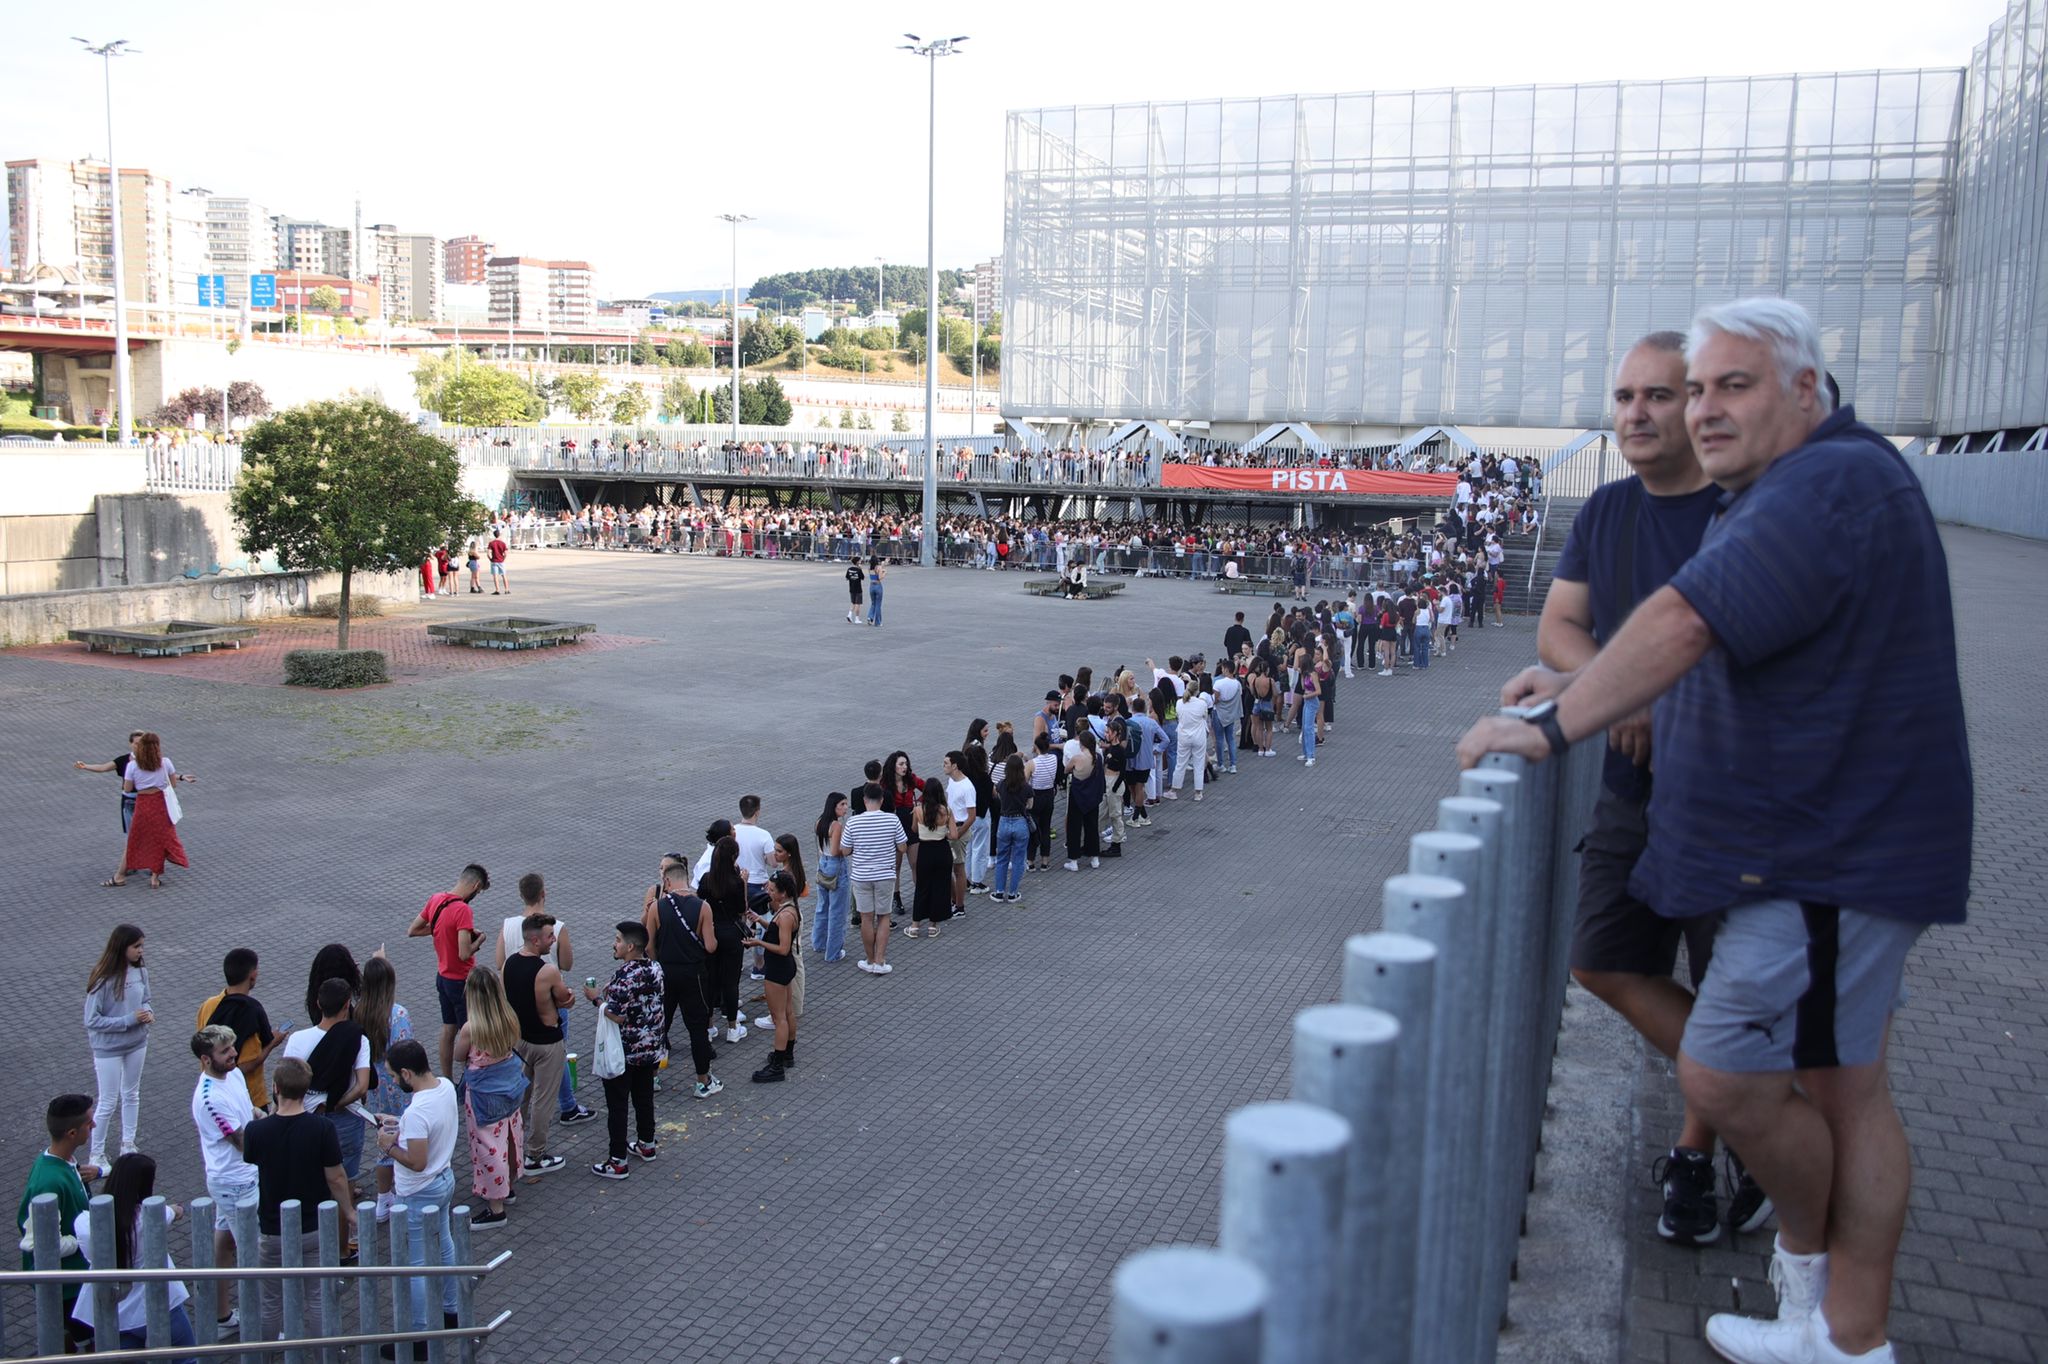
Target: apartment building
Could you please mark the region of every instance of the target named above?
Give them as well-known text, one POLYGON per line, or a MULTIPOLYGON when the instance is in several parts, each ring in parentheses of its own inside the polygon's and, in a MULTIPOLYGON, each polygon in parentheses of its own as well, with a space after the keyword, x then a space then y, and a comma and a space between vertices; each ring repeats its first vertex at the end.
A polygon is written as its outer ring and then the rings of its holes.
POLYGON ((495 246, 474 234, 447 240, 444 244, 444 281, 449 284, 483 285, 487 283, 489 262, 495 251, 495 246))
MULTIPOLYGON (((112 219, 105 163, 34 158, 7 162, 10 273, 20 275, 40 264, 75 269, 84 282, 112 285, 112 219)), ((176 192, 169 179, 142 168, 122 168, 119 177, 122 210, 125 289, 131 305, 197 305, 196 276, 208 267, 205 196, 176 192)))
POLYGON ((206 253, 211 272, 224 275, 228 305, 238 311, 249 303, 249 277, 254 274, 275 273, 278 267, 277 236, 270 213, 264 205, 247 197, 217 195, 207 198, 205 209, 206 253))
POLYGON ((573 329, 590 327, 595 316, 591 272, 588 262, 544 260, 519 256, 499 256, 490 258, 487 267, 491 324, 535 329, 550 328, 573 329))
POLYGON ((998 257, 975 265, 973 273, 973 296, 977 313, 985 321, 1000 313, 1002 308, 1002 258, 998 257))
POLYGON ((379 285, 384 319, 395 322, 442 320, 441 295, 443 284, 444 262, 442 241, 434 234, 406 233, 387 223, 365 228, 366 246, 370 248, 374 267, 371 272, 379 285))
POLYGON ((353 229, 320 222, 280 216, 274 220, 278 262, 280 270, 326 274, 350 278, 356 274, 353 229))

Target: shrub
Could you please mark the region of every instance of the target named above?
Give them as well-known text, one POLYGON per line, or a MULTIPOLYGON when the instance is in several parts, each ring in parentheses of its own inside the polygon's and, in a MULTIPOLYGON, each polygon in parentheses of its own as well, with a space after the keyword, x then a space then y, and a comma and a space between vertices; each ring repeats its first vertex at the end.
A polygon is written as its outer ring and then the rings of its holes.
MULTIPOLYGON (((383 599, 372 596, 351 594, 350 611, 352 617, 373 617, 384 615, 383 599)), ((323 619, 339 619, 340 597, 337 592, 317 597, 308 609, 307 615, 323 619)))
POLYGON ((345 689, 385 683, 390 680, 384 655, 381 651, 366 649, 342 650, 320 649, 302 649, 287 652, 285 656, 285 679, 287 685, 331 689, 345 689))

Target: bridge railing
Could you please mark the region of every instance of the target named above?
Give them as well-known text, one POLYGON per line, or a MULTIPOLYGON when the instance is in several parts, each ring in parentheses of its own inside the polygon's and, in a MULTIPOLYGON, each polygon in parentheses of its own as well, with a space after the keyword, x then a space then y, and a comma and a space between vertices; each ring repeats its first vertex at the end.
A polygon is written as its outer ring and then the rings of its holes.
POLYGON ((1219 1249, 1157 1248, 1126 1258, 1115 1276, 1111 1351, 1118 1364, 1336 1364, 1494 1359, 1535 1159, 1565 989, 1577 870, 1569 851, 1597 793, 1604 744, 1598 739, 1540 767, 1499 755, 1460 776, 1457 794, 1438 801, 1435 829, 1411 838, 1408 870, 1383 884, 1381 928, 1345 942, 1340 1002, 1304 1008, 1292 1025, 1292 1100, 1239 1108, 1225 1121, 1219 1249))

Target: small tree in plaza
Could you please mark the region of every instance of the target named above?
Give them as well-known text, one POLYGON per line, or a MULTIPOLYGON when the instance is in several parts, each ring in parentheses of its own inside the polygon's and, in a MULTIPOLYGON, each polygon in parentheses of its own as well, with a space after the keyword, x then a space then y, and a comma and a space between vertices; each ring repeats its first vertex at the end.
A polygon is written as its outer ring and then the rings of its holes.
POLYGON ((614 423, 627 426, 637 425, 649 412, 651 404, 645 392, 639 384, 627 383, 612 400, 610 416, 614 423))
POLYGON ((358 570, 409 569, 451 534, 468 536, 488 524, 483 506, 461 494, 461 467, 454 448, 372 398, 315 402, 286 411, 254 425, 243 440, 243 471, 229 501, 246 553, 273 552, 287 571, 337 571, 341 577, 336 648, 348 648, 352 578, 358 570))

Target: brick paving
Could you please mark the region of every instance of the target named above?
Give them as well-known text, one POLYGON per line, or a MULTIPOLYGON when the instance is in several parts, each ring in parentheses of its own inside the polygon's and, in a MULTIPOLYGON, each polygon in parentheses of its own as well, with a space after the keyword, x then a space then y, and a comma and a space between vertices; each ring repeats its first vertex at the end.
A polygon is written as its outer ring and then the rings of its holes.
MULTIPOLYGON (((895 975, 877 980, 814 960, 796 1078, 775 1088, 745 1083, 770 1046, 758 1035, 720 1052, 727 1092, 710 1102, 661 1095, 662 1158, 615 1185, 582 1172, 603 1150, 602 1123, 557 1133, 571 1170, 524 1190, 510 1229, 478 1243, 516 1256, 479 1302, 516 1310, 519 1340, 498 1358, 737 1360, 1095 1360, 1105 1351, 1110 1270, 1144 1244, 1214 1239, 1221 1120, 1232 1107, 1285 1093, 1290 1015, 1335 993, 1341 938, 1377 924, 1378 889, 1452 782, 1450 743, 1533 644, 1527 621, 1477 634, 1428 673, 1339 684, 1337 739, 1311 773, 1288 759, 1248 760, 1200 806, 1183 798, 1102 870, 1027 876, 1024 906, 986 905, 937 942, 894 942, 895 975)), ((479 917, 510 913, 517 873, 540 868, 581 949, 574 974, 604 973, 606 925, 634 913, 661 850, 696 850, 703 826, 753 789, 773 830, 807 830, 828 788, 847 786, 865 759, 902 746, 931 768, 976 715, 1025 723, 1053 673, 1217 646, 1233 608, 1260 618, 1267 603, 1146 580, 1111 602, 1073 604, 1028 597, 1008 574, 892 572, 882 632, 847 627, 835 567, 548 552, 521 554, 521 608, 593 621, 646 647, 542 652, 539 664, 451 671, 435 684, 330 696, 216 683, 161 667, 75 667, 23 650, 0 655, 0 760, 37 785, 8 815, 16 969, 0 980, 0 1022, 16 1038, 16 1119, 0 1128, 0 1170, 26 1168, 46 1095, 92 1085, 76 1002, 86 967, 118 918, 144 924, 163 1029, 145 1072, 142 1138, 173 1198, 199 1191, 183 1026, 231 944, 257 948, 272 1015, 295 1017, 317 944, 390 945, 405 1002, 427 1036, 434 1023, 431 952, 401 935, 422 901, 474 857, 497 877, 479 917), (172 757, 204 780, 185 799, 192 867, 162 891, 95 888, 119 848, 111 778, 70 772, 71 759, 103 760, 136 724, 161 729, 172 757)), ((2042 1356, 2041 1060, 2040 948, 2026 930, 2047 776, 2019 699, 2033 636, 1990 615, 2005 593, 1958 589, 1982 801, 1978 917, 1919 956, 1898 1052, 1920 1176, 1898 1322, 1909 1359, 2042 1356)), ((1697 1311, 1736 1274, 1761 1303, 1764 1241, 1672 1261, 1651 1233, 1633 1242, 1628 1350, 1634 1358, 1697 1358, 1697 1311)), ((2040 570, 2044 547, 1958 532, 1957 581, 2006 585, 2040 570)), ((1668 1126, 1657 1107, 1669 1084, 1648 1070, 1637 1079, 1644 1141, 1668 1126)), ((9 1350, 21 1349, 27 1303, 10 1302, 9 1350)), ((572 1046, 588 1051, 589 1013, 576 1011, 572 1046)), ((1629 1210, 1631 1232, 1649 1227, 1647 1194, 1629 1210)))
MULTIPOLYGON (((1975 866, 1968 923, 1931 931, 1908 961, 1908 1002, 1896 1018, 1890 1049, 1892 1081, 1913 1153, 1915 1180, 1898 1264, 1890 1325, 1898 1359, 1910 1362, 2048 1359, 2048 1104, 2048 996, 2044 996, 2043 912, 2048 909, 2042 830, 2048 827, 2048 751, 2038 731, 2040 638, 2013 613, 2010 586, 2048 572, 2048 544, 1949 527, 1945 531, 1977 790, 1975 866)), ((1637 1086, 1639 1176, 1626 1217, 1632 1260, 1626 1328, 1627 1359, 1685 1364, 1715 1358, 1700 1339, 1706 1314, 1730 1308, 1736 1281, 1746 1310, 1767 1309, 1772 1300, 1766 1274, 1775 1223, 1735 1242, 1695 1252, 1667 1246, 1653 1232, 1661 1200, 1646 1173, 1677 1131, 1681 1106, 1671 1066, 1644 1048, 1637 1086)))
MULTIPOLYGON (((1237 1105, 1285 1094, 1291 1014, 1336 992, 1342 937, 1377 924, 1379 887, 1454 781, 1449 743, 1531 642, 1525 623, 1478 634, 1426 675, 1339 683, 1335 738, 1311 773, 1289 758, 1247 760, 1200 805, 1183 798, 1101 870, 1028 876, 1022 908, 985 904, 935 942, 896 940, 887 979, 813 961, 799 1067, 787 1085, 747 1084, 771 1045, 760 1035, 720 1051, 727 1092, 708 1103, 661 1095, 662 1158, 615 1185, 583 1172, 603 1151, 602 1123, 557 1132, 571 1169, 524 1191, 509 1230, 478 1242, 516 1257, 480 1301, 516 1309, 523 1344, 498 1358, 736 1360, 1097 1360, 1105 1348, 1110 1273, 1122 1255, 1154 1242, 1213 1240, 1222 1118, 1237 1105)), ((389 943, 404 1002, 429 1036, 435 1020, 429 948, 401 935, 422 901, 474 857, 494 872, 481 917, 510 913, 518 872, 540 868, 580 947, 573 975, 604 974, 609 923, 636 913, 659 852, 698 849, 704 825, 756 790, 772 830, 808 830, 829 787, 846 788, 866 760, 902 746, 932 770, 976 715, 1023 726, 1056 673, 1219 646, 1233 609, 1261 619, 1270 602, 1146 579, 1111 601, 1070 604, 1026 595, 1018 573, 892 571, 883 631, 847 626, 837 566, 544 551, 519 555, 520 605, 655 642, 639 648, 542 651, 534 663, 450 673, 431 684, 338 695, 227 685, 157 666, 78 667, 23 650, 0 655, 0 758, 37 784, 9 813, 10 903, 31 908, 12 944, 18 968, 0 979, 0 1024, 40 1044, 18 1049, 16 1119, 0 1128, 0 1171, 26 1168, 48 1094, 93 1086, 77 1009, 84 974, 113 921, 143 923, 163 1028, 147 1065, 141 1138, 174 1198, 199 1192, 184 1019, 216 985, 221 953, 243 943, 264 955, 260 994, 275 1015, 295 1014, 312 951, 332 939, 364 954, 389 943), (195 863, 161 890, 96 888, 120 848, 111 778, 71 772, 72 759, 102 760, 136 724, 161 729, 173 760, 198 775, 181 831, 195 863)), ((576 1010, 575 1049, 589 1050, 589 1011, 576 1010)))

